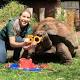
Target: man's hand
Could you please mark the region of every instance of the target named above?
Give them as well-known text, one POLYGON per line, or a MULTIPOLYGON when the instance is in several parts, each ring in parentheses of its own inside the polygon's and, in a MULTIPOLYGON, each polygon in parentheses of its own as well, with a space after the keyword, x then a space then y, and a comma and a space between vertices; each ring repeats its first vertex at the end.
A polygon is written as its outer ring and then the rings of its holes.
POLYGON ((40 44, 40 42, 42 38, 42 37, 30 35, 29 35, 25 38, 24 39, 25 45, 23 47, 24 50, 28 50, 35 47, 39 42, 40 44))
POLYGON ((30 43, 26 44, 28 45, 23 46, 24 51, 25 50, 28 50, 35 47, 37 44, 34 42, 30 43))
POLYGON ((24 38, 24 41, 25 43, 23 47, 24 50, 28 50, 36 46, 37 44, 34 40, 33 42, 28 38, 24 38))

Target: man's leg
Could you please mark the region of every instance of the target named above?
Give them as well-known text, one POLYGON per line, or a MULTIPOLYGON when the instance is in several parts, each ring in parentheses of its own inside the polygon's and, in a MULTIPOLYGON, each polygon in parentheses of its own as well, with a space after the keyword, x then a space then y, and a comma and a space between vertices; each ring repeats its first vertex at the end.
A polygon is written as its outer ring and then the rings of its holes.
POLYGON ((5 42, 4 41, 0 39, 0 63, 5 63, 7 58, 6 47, 5 46, 5 42))
MULTIPOLYGON (((14 48, 13 61, 15 62, 19 60, 21 50, 23 49, 21 48, 14 48)), ((17 37, 16 38, 16 42, 23 42, 23 38, 19 36, 17 37)))

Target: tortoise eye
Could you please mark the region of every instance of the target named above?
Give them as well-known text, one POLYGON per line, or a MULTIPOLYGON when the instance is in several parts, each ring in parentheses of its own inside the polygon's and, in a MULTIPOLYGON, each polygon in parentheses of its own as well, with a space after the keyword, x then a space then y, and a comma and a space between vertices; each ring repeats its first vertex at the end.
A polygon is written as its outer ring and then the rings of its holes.
POLYGON ((43 27, 45 30, 49 30, 47 29, 49 28, 47 24, 43 25, 43 27))
POLYGON ((37 36, 42 37, 42 35, 38 34, 37 35, 37 36))

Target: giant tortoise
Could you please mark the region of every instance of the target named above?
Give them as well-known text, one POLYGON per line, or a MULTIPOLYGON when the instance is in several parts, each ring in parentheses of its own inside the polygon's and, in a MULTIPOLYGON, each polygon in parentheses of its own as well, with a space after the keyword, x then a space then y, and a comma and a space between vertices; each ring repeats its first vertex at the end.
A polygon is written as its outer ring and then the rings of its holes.
POLYGON ((52 53, 56 55, 60 58, 60 62, 65 64, 66 62, 67 64, 72 62, 72 57, 75 56, 76 50, 78 48, 78 44, 76 40, 75 42, 76 38, 76 37, 73 31, 70 31, 67 25, 59 21, 58 21, 55 19, 51 17, 48 17, 46 18, 40 22, 35 26, 33 27, 34 31, 34 34, 42 36, 44 36, 42 41, 38 44, 37 45, 33 51, 35 51, 33 52, 39 54, 48 53, 52 53))

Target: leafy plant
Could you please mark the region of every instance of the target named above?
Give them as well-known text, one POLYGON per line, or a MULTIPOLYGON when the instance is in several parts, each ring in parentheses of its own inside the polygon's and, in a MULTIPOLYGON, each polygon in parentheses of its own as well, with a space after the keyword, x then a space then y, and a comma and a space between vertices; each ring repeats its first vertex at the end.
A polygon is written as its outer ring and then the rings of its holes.
POLYGON ((20 12, 24 9, 24 5, 20 4, 16 1, 12 1, 6 5, 4 6, 6 7, 2 7, 0 10, 0 19, 1 23, 3 20, 4 22, 9 19, 14 17, 18 16, 20 12))

